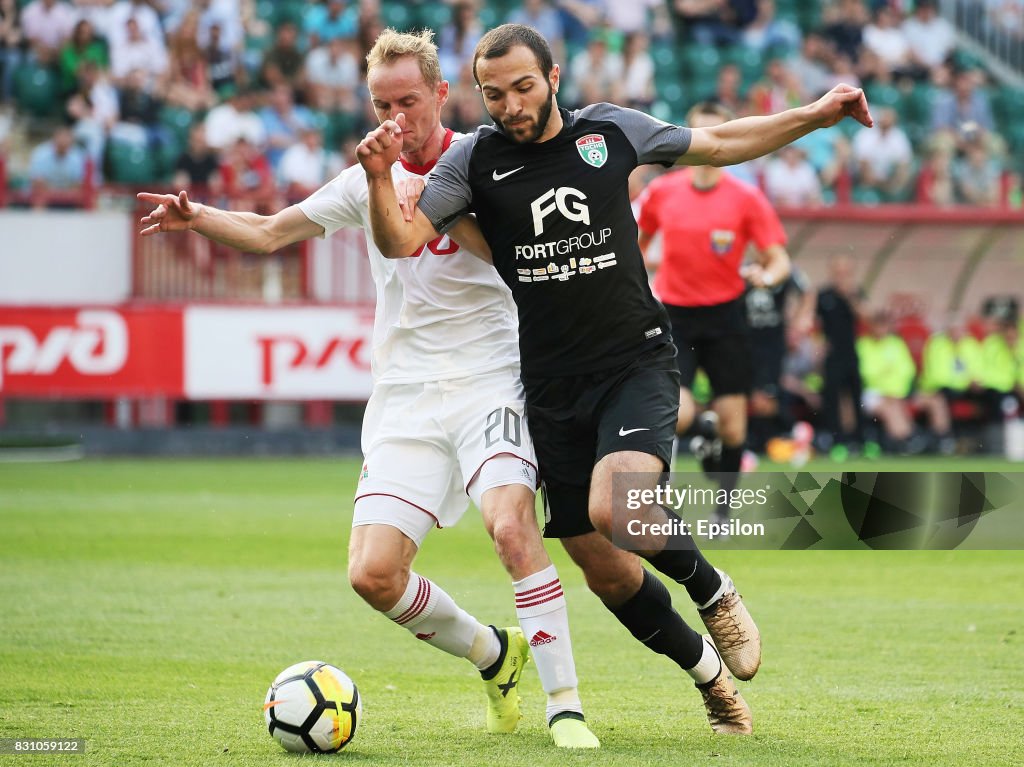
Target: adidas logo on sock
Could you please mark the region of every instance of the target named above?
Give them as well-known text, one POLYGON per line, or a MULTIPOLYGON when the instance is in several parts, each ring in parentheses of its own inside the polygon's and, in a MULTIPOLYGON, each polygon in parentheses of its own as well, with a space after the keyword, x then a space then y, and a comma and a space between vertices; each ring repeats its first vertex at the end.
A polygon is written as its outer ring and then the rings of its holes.
POLYGON ((557 639, 557 636, 553 636, 548 634, 542 630, 540 630, 534 634, 529 643, 532 648, 544 644, 549 644, 553 642, 557 639))

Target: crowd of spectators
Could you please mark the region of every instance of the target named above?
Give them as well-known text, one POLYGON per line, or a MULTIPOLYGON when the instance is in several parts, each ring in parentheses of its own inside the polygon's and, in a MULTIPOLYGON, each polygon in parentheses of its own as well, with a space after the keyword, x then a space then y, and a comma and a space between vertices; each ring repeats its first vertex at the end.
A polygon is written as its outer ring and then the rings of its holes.
MULTIPOLYGON (((97 180, 134 183, 180 178, 193 124, 207 125, 206 142, 222 161, 221 183, 245 190, 307 188, 319 167, 322 177, 351 159, 337 154, 373 121, 365 93, 364 55, 383 26, 435 28, 444 73, 454 85, 446 122, 468 130, 486 118, 473 85, 470 64, 474 45, 487 27, 508 20, 531 24, 545 33, 563 66, 565 106, 608 100, 678 120, 689 103, 715 97, 740 115, 772 113, 813 99, 840 81, 865 86, 880 123, 873 131, 844 124, 739 172, 761 183, 779 205, 812 206, 839 201, 1020 206, 1019 169, 1013 161, 1024 153, 1024 95, 995 85, 976 60, 957 50, 955 28, 937 12, 935 0, 630 0, 458 0, 398 2, 391 0, 0 0, 0 101, 68 126, 97 180), (285 165, 286 149, 300 146, 285 165)), ((986 4, 987 22, 1008 29, 1020 21, 1019 0, 986 4)), ((49 182, 29 172, 38 193, 49 182)))

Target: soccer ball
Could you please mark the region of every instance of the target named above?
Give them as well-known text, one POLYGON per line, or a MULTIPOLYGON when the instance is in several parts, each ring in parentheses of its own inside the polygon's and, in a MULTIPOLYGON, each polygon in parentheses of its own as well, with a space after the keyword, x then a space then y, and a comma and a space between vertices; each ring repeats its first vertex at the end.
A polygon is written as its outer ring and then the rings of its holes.
POLYGON ((287 668, 278 675, 268 690, 263 709, 269 732, 286 750, 293 752, 329 753, 338 751, 352 740, 362 715, 361 701, 355 684, 343 671, 329 664, 317 661, 306 661, 287 668))

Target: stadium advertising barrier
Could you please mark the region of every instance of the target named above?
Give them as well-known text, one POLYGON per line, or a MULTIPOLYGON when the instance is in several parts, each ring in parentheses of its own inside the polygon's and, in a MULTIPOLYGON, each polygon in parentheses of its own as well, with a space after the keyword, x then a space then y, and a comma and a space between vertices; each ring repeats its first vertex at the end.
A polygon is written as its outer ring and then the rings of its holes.
POLYGON ((336 400, 365 400, 372 389, 370 368, 372 312, 329 307, 269 308, 194 306, 184 307, 124 307, 49 309, 30 307, 0 307, 0 397, 91 399, 158 396, 191 399, 336 400))

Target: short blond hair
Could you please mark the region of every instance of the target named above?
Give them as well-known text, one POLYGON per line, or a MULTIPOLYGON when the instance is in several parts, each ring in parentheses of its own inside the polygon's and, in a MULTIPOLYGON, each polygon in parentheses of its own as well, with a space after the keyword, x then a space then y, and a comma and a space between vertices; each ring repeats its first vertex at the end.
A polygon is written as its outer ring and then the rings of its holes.
POLYGON ((414 57, 418 62, 424 81, 428 86, 433 87, 441 82, 442 76, 437 49, 433 39, 434 34, 429 28, 415 33, 403 33, 387 27, 378 37, 366 58, 368 75, 376 66, 389 65, 404 57, 414 57))

